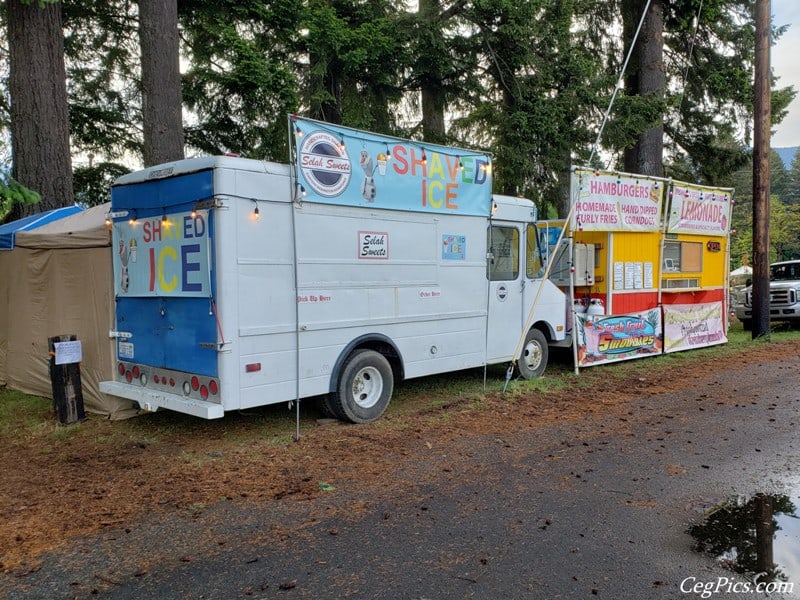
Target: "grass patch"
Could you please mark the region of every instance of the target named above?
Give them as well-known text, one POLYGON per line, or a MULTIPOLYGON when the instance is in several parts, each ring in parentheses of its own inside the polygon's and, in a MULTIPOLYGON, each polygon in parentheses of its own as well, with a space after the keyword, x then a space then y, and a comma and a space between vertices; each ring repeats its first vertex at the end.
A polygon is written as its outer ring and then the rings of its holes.
MULTIPOLYGON (((294 440, 296 412, 281 404, 229 413, 222 419, 208 421, 170 411, 163 411, 137 418, 113 422, 96 415, 89 415, 85 422, 67 426, 58 425, 50 399, 33 396, 0 387, 0 443, 11 445, 34 441, 50 441, 42 445, 42 452, 51 452, 61 446, 75 444, 109 448, 164 443, 180 446, 188 437, 203 441, 201 448, 210 452, 247 443, 264 443, 277 447, 289 445, 294 440)), ((748 352, 756 345, 800 340, 800 331, 776 327, 768 340, 754 340, 738 324, 728 331, 728 344, 582 369, 579 375, 575 376, 571 351, 552 351, 550 364, 544 377, 534 380, 525 380, 515 377, 508 382, 506 393, 513 397, 521 394, 559 392, 569 389, 578 391, 589 388, 600 378, 647 377, 674 367, 701 362, 717 362, 730 356, 748 352)), ((418 378, 398 383, 388 413, 391 424, 383 420, 377 423, 396 428, 404 428, 403 416, 424 410, 441 409, 444 413, 451 404, 473 411, 486 410, 486 393, 501 393, 506 383, 506 364, 418 378)), ((300 403, 300 437, 317 426, 316 421, 321 415, 312 398, 300 403)))

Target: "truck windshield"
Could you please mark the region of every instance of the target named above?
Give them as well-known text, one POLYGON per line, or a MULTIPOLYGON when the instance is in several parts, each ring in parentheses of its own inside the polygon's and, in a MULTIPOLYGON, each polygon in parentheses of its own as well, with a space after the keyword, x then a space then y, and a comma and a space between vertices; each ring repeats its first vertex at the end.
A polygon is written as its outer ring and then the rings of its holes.
POLYGON ((772 265, 770 278, 774 281, 783 281, 800 279, 800 262, 795 263, 791 263, 772 265))

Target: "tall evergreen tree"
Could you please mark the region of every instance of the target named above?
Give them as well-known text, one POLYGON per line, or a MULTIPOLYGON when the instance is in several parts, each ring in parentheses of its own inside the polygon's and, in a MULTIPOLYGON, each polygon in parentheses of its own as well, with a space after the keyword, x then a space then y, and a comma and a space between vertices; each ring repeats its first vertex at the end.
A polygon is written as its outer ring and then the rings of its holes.
POLYGON ((481 79, 486 86, 467 117, 460 119, 457 124, 464 132, 473 128, 480 133, 469 137, 483 141, 496 157, 495 187, 500 193, 521 194, 537 199, 543 208, 550 207, 564 216, 569 204, 567 200, 568 176, 572 162, 586 160, 598 121, 598 104, 615 81, 607 75, 606 64, 597 59, 602 42, 598 35, 610 16, 592 2, 578 1, 553 3, 546 0, 526 0, 522 2, 476 0, 467 16, 477 29, 474 38, 480 45, 482 71, 481 79))
MULTIPOLYGON (((749 128, 741 126, 752 121, 752 75, 754 67, 754 0, 652 0, 650 6, 663 6, 663 68, 665 85, 663 99, 652 90, 635 88, 635 77, 642 74, 642 66, 636 56, 643 54, 652 57, 658 56, 659 37, 653 30, 661 19, 645 19, 643 33, 639 43, 643 46, 632 60, 632 72, 627 79, 630 94, 617 103, 614 110, 614 119, 605 137, 608 147, 626 150, 628 156, 638 153, 636 148, 663 122, 665 153, 668 161, 681 156, 691 167, 691 179, 707 183, 716 183, 743 165, 747 159, 749 128)), ((635 0, 622 0, 626 48, 630 43, 645 3, 635 0)), ((772 100, 773 122, 780 122, 795 93, 790 87, 774 90, 772 100)), ((640 172, 647 168, 650 161, 640 161, 637 168, 640 172)), ((627 161, 624 167, 630 170, 636 165, 627 161)), ((656 143, 659 137, 656 133, 648 143, 656 143)), ((653 76, 658 77, 659 67, 654 67, 653 76)))
POLYGON ((7 27, 10 63, 9 91, 11 102, 11 137, 13 157, 13 177, 17 182, 41 194, 41 201, 36 205, 14 203, 8 216, 9 221, 37 211, 73 205, 74 198, 69 129, 61 4, 57 2, 34 2, 22 0, 8 0, 7 5, 7 27))
POLYGON ((310 116, 325 121, 386 133, 398 132, 394 109, 401 99, 403 90, 401 76, 406 70, 406 43, 407 26, 400 26, 401 14, 394 3, 384 0, 311 0, 304 14, 304 24, 308 34, 303 37, 303 50, 308 59, 308 74, 303 79, 306 84, 303 104, 307 103, 310 116))
POLYGON ((184 155, 184 141, 182 115, 181 77, 179 65, 179 46, 177 0, 138 0, 139 12, 139 33, 141 53, 141 87, 143 120, 143 157, 145 166, 182 159, 184 155))
POLYGON ((664 175, 663 158, 663 136, 664 132, 663 117, 663 101, 665 96, 666 78, 664 63, 664 41, 663 37, 664 21, 664 5, 662 0, 650 0, 649 4, 643 5, 640 0, 622 0, 622 18, 625 56, 632 56, 625 76, 625 90, 627 95, 636 97, 649 109, 645 115, 649 114, 653 117, 649 119, 645 116, 643 126, 633 144, 624 149, 624 170, 631 173, 638 173, 660 177, 664 175), (645 5, 648 11, 642 18, 645 5))
POLYGON ((301 67, 298 60, 303 4, 300 0, 280 0, 273 2, 222 0, 181 0, 178 5, 188 66, 184 75, 183 95, 186 108, 194 116, 185 127, 187 145, 205 153, 216 154, 231 152, 262 159, 285 160, 288 155, 286 114, 298 110, 300 96, 298 72, 301 67))

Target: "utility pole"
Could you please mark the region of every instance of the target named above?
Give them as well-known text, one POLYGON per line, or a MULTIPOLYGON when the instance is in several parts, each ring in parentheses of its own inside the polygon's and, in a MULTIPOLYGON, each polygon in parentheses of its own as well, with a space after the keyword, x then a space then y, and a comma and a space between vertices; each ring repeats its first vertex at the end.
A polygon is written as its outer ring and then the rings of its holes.
POLYGON ((771 0, 756 0, 756 29, 754 91, 754 145, 753 168, 753 238, 752 339, 768 336, 770 331, 769 265, 770 173, 769 167, 771 118, 770 57, 771 0))

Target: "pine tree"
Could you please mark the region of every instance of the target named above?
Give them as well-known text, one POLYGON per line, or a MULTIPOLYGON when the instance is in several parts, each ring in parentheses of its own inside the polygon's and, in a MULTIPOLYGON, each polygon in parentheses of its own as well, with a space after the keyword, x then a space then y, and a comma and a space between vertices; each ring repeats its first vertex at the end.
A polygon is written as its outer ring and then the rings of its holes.
POLYGON ((141 84, 143 123, 143 159, 146 166, 182 159, 184 155, 184 141, 182 117, 181 84, 179 65, 179 49, 177 0, 138 0, 139 12, 139 36, 141 52, 141 84))
POLYGON ((6 218, 13 220, 34 212, 72 205, 74 200, 69 131, 61 6, 59 2, 34 2, 22 0, 10 0, 7 4, 7 24, 10 64, 9 91, 11 99, 11 137, 13 157, 13 179, 21 185, 38 193, 42 199, 36 204, 14 203, 6 218))
POLYGON ((185 0, 179 4, 179 15, 188 65, 183 78, 183 94, 185 106, 192 116, 185 128, 187 145, 204 153, 215 154, 230 152, 261 159, 285 160, 288 155, 286 115, 299 109, 301 93, 298 72, 301 68, 298 57, 302 25, 303 3, 299 0, 283 0, 267 3, 255 1, 215 0, 185 0))

